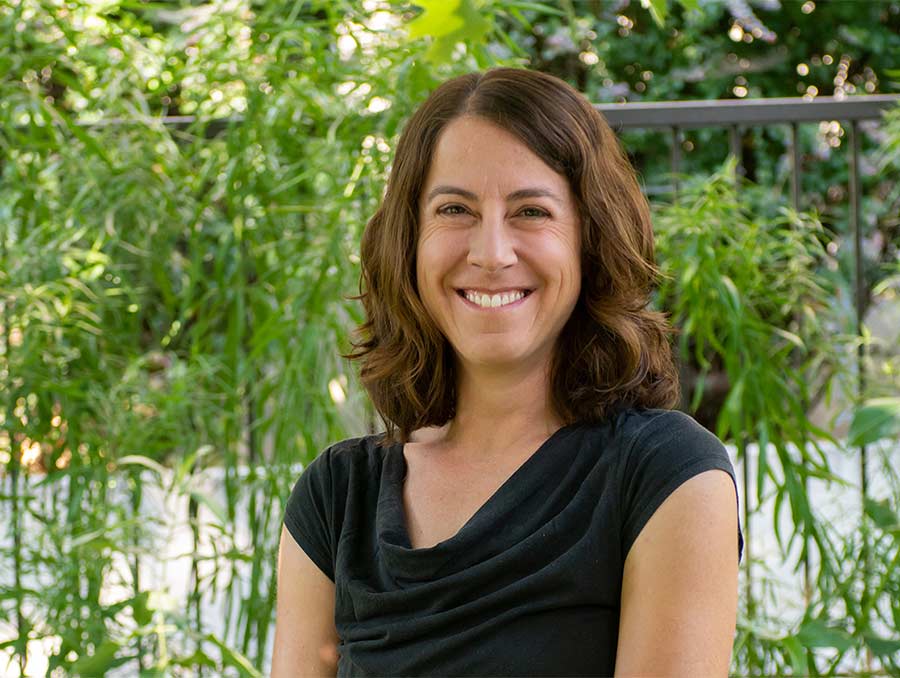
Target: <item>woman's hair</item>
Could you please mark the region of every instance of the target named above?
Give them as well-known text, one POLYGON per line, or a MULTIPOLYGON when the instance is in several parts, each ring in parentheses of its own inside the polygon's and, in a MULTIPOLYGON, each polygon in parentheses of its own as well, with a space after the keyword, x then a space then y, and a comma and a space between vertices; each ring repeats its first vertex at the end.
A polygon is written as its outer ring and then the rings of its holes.
POLYGON ((406 442, 414 429, 443 425, 455 416, 456 386, 453 349, 429 315, 418 294, 416 276, 419 201, 440 134, 451 121, 464 115, 477 116, 510 132, 553 169, 567 178, 580 213, 582 278, 579 299, 558 340, 550 371, 551 403, 557 415, 567 423, 602 420, 623 407, 672 408, 680 401, 680 389, 668 335, 677 333, 664 314, 646 308, 660 272, 656 266, 649 205, 641 192, 634 170, 604 118, 576 89, 552 75, 523 69, 497 68, 453 78, 441 84, 413 114, 399 140, 382 204, 368 222, 362 238, 360 292, 366 316, 348 358, 361 361, 360 378, 385 424, 388 440, 406 442))

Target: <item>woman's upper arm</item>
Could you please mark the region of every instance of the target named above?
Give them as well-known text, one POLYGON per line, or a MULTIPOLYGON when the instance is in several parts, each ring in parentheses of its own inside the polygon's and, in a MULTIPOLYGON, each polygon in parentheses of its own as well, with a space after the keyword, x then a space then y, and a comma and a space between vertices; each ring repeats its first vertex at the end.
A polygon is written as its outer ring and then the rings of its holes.
POLYGON ((722 470, 709 470, 691 477, 670 494, 647 522, 629 551, 624 565, 618 642, 615 676, 728 676, 737 614, 738 580, 736 496, 732 478, 722 470))
POLYGON ((277 582, 276 620, 271 677, 276 678, 294 678, 298 676, 336 676, 338 658, 337 647, 339 640, 334 624, 335 596, 334 583, 313 562, 299 546, 287 530, 283 526, 279 551, 277 582))

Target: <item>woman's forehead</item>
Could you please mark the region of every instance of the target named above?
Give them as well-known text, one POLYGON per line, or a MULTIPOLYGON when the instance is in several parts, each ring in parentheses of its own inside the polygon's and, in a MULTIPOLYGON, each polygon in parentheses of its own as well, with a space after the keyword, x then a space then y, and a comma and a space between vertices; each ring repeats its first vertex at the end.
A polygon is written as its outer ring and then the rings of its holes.
POLYGON ((455 120, 448 124, 438 139, 423 190, 424 199, 441 186, 449 186, 469 191, 471 198, 501 195, 505 197, 514 192, 529 190, 543 190, 561 198, 565 196, 568 183, 565 177, 557 173, 536 154, 509 131, 481 119, 469 117, 455 120))
POLYGON ((499 161, 498 155, 502 158, 513 157, 523 162, 544 164, 538 156, 511 132, 486 120, 470 116, 465 116, 451 121, 439 135, 432 160, 443 160, 448 163, 460 158, 482 162, 499 161))

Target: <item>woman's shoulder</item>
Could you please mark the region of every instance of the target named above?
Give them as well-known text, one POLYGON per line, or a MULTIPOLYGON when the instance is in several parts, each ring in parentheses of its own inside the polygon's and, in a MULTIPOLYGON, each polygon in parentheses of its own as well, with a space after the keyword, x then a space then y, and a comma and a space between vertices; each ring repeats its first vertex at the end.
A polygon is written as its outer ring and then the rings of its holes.
POLYGON ((680 410, 657 408, 628 408, 619 412, 613 421, 613 427, 619 431, 629 439, 636 439, 646 440, 660 437, 665 438, 670 437, 693 436, 716 438, 715 434, 708 430, 692 416, 680 410))
POLYGON ((688 467, 711 465, 726 469, 732 469, 729 454, 725 445, 716 434, 709 430, 692 416, 680 410, 648 408, 625 412, 621 419, 621 459, 620 468, 626 472, 630 469, 646 472, 655 467, 661 477, 688 467))
POLYGON ((364 454, 383 454, 385 448, 389 447, 390 443, 386 439, 386 433, 380 432, 341 439, 334 442, 327 446, 323 452, 333 455, 344 456, 348 456, 364 454))
POLYGON ((309 465, 310 469, 316 469, 320 472, 327 472, 333 476, 347 474, 352 467, 361 466, 382 465, 385 453, 392 446, 386 439, 385 432, 341 439, 326 446, 313 460, 309 465))

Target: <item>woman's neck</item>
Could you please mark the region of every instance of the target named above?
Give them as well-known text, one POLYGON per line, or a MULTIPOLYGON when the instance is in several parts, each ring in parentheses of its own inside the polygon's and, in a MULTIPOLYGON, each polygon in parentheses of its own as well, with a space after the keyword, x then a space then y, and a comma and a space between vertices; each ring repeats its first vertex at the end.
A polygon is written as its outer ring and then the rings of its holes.
POLYGON ((526 442, 543 441, 564 424, 555 413, 551 404, 549 382, 549 364, 517 370, 499 370, 485 371, 470 369, 458 369, 456 416, 444 428, 443 441, 458 450, 478 450, 480 454, 503 451, 526 442))

